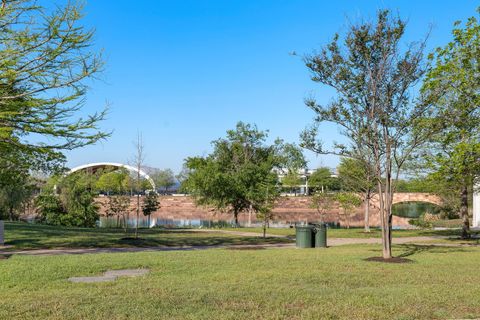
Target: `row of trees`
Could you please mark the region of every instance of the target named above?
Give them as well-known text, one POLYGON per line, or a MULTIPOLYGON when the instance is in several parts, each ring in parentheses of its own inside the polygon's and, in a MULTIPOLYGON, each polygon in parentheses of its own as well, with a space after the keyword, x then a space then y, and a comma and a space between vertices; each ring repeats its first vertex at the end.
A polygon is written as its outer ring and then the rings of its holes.
MULTIPOLYGON (((306 161, 301 149, 294 144, 290 144, 277 139, 273 144, 267 144, 268 133, 259 130, 256 126, 239 122, 234 130, 229 130, 226 137, 213 141, 213 152, 205 157, 191 157, 186 160, 186 168, 190 171, 182 185, 184 190, 195 198, 197 205, 212 207, 218 210, 231 212, 237 225, 239 214, 245 212, 250 216, 254 213, 263 220, 265 227, 271 216, 271 211, 275 201, 280 195, 282 187, 294 180, 300 169, 306 167, 306 161), (277 174, 279 170, 288 171, 281 182, 277 174)), ((349 217, 353 209, 361 205, 362 200, 369 201, 374 193, 373 183, 367 184, 365 178, 366 172, 359 162, 355 160, 344 158, 339 167, 339 177, 333 177, 329 168, 319 168, 309 177, 309 184, 313 186, 312 205, 318 210, 320 218, 324 218, 327 211, 331 209, 334 202, 340 204, 349 227, 349 217), (331 191, 338 191, 343 188, 343 192, 331 193, 331 191), (364 200, 360 195, 365 195, 364 200)), ((368 207, 367 210, 367 223, 368 227, 368 207)))

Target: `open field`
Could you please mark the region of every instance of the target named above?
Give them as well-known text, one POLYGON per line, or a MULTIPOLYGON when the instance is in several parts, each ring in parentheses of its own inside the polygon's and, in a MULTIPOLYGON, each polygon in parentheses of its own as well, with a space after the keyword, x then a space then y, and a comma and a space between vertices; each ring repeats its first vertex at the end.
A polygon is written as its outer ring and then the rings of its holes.
POLYGON ((255 235, 249 237, 213 232, 197 232, 187 229, 173 230, 157 229, 139 229, 139 240, 124 238, 130 238, 134 236, 132 229, 127 236, 122 230, 117 229, 89 228, 71 228, 22 223, 13 222, 15 223, 5 222, 5 237, 6 245, 11 245, 13 249, 36 249, 59 248, 98 248, 168 246, 199 246, 222 245, 234 245, 257 244, 291 242, 291 240, 280 238, 272 238, 262 239, 255 235))
POLYGON ((364 261, 368 257, 381 255, 380 246, 370 245, 357 245, 322 249, 272 249, 251 251, 216 249, 204 251, 160 252, 73 255, 33 257, 16 255, 0 262, 0 319, 260 319, 323 319, 436 319, 480 317, 480 274, 478 270, 480 248, 442 248, 412 245, 394 246, 394 254, 411 259, 414 263, 392 264, 364 261), (73 276, 100 275, 105 269, 150 268, 150 274, 139 278, 120 278, 114 282, 91 284, 69 283, 66 279, 73 276))

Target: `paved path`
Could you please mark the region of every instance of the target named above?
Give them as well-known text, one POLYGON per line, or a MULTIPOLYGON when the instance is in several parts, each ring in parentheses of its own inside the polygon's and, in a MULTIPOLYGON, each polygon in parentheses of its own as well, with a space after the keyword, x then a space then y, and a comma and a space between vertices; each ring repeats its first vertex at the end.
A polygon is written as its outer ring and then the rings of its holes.
MULTIPOLYGON (((108 248, 70 248, 48 249, 18 250, 0 250, 0 254, 11 254, 43 256, 46 255, 77 254, 108 253, 115 253, 157 251, 189 251, 226 248, 231 249, 256 249, 261 248, 268 249, 295 248, 295 243, 280 243, 278 244, 239 245, 224 245, 202 246, 175 246, 169 247, 165 246, 149 247, 108 248)), ((453 243, 452 244, 444 243, 424 243, 430 241, 448 238, 449 237, 431 236, 433 237, 424 236, 420 237, 412 237, 394 238, 392 243, 397 244, 416 243, 425 245, 446 246, 452 247, 465 246, 473 246, 453 243)), ((328 246, 331 247, 354 244, 381 244, 381 239, 377 238, 328 238, 328 246)))

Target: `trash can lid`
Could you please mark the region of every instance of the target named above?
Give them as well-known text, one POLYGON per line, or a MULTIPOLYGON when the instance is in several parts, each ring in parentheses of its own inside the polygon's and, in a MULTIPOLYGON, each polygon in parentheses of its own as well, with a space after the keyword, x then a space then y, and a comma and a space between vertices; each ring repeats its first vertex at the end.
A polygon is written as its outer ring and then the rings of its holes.
POLYGON ((313 225, 300 225, 295 227, 298 229, 312 229, 316 227, 313 225))

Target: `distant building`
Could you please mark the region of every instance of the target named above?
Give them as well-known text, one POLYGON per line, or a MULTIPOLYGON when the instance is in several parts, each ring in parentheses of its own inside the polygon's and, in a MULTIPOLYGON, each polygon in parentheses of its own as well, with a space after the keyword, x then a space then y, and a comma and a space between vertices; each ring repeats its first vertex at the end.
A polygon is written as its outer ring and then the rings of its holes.
MULTIPOLYGON (((304 169, 299 169, 298 172, 299 176, 301 180, 301 184, 291 187, 293 188, 297 188, 296 192, 293 193, 298 194, 305 195, 309 194, 309 177, 318 169, 310 169, 306 168, 304 169)), ((281 182, 284 177, 288 174, 288 170, 286 169, 280 169, 282 170, 277 170, 277 174, 280 181, 281 182)), ((330 168, 329 168, 331 173, 331 177, 337 177, 337 174, 336 169, 330 168)))

